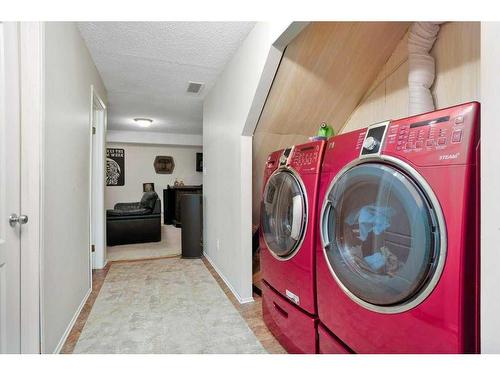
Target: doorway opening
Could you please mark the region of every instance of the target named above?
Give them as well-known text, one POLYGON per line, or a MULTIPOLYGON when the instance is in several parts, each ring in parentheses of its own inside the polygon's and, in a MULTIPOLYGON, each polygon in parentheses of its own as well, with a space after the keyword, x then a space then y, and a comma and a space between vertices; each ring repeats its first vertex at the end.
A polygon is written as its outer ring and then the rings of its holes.
POLYGON ((104 268, 107 262, 106 247, 106 227, 104 197, 105 179, 105 149, 106 127, 106 106, 95 90, 91 85, 91 108, 90 112, 91 136, 91 146, 90 201, 90 240, 91 262, 91 268, 98 269, 104 268))

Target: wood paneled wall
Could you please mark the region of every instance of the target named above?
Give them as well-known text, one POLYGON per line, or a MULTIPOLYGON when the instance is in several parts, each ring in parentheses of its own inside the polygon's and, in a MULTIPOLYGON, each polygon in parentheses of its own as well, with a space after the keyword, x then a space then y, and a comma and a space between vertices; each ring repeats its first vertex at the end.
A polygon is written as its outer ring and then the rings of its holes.
MULTIPOLYGON (((445 108, 453 105, 480 99, 480 22, 450 22, 442 25, 436 42, 431 52, 436 62, 436 78, 432 90, 437 108, 445 108)), ((341 132, 348 132, 381 121, 400 118, 408 116, 408 64, 407 35, 406 34, 394 51, 392 55, 384 66, 361 102, 345 124, 341 132)))
POLYGON ((321 122, 326 121, 339 131, 361 100, 411 24, 407 22, 313 22, 308 26, 287 46, 254 134, 253 151, 253 221, 258 224, 259 216, 259 207, 263 169, 266 157, 271 151, 287 146, 308 141, 308 137, 315 134, 321 122))
MULTIPOLYGON (((268 154, 274 150, 307 141, 308 137, 315 134, 321 122, 326 121, 338 131, 346 132, 380 121, 408 116, 408 93, 407 82, 408 74, 407 31, 411 23, 395 22, 314 22, 309 25, 286 49, 254 135, 253 146, 253 220, 256 225, 259 221, 263 168, 268 154)), ((479 99, 480 33, 480 22, 450 22, 442 26, 432 53, 436 59, 436 80, 432 89, 437 107, 441 108, 463 102, 479 99)))

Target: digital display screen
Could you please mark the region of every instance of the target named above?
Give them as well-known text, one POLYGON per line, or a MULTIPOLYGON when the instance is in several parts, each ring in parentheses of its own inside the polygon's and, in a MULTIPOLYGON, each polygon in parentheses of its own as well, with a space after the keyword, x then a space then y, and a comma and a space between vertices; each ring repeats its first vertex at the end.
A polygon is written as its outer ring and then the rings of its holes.
POLYGON ((300 151, 306 151, 314 149, 314 146, 308 146, 301 148, 300 151))
POLYGON ((448 116, 444 116, 438 118, 425 121, 417 122, 410 125, 410 129, 413 128, 415 128, 423 126, 432 125, 438 123, 449 121, 450 117, 448 116))

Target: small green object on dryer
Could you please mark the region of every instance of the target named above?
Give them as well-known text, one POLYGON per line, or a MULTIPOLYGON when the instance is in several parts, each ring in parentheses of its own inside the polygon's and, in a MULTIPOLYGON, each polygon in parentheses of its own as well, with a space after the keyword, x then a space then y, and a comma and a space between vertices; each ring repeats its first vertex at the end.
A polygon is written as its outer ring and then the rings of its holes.
POLYGON ((318 131, 318 136, 329 138, 333 136, 334 136, 334 132, 333 128, 326 123, 327 122, 322 122, 318 131))

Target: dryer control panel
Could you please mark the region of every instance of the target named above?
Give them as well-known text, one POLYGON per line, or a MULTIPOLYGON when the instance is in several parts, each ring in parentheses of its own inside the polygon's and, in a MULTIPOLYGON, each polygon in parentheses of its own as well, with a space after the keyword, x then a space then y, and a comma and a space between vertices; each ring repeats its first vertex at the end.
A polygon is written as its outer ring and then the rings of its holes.
POLYGON ((268 179, 279 166, 280 162, 280 159, 283 154, 283 150, 279 150, 270 154, 267 159, 265 167, 264 176, 264 183, 268 179))
POLYGON ((325 146, 325 141, 315 141, 311 142, 294 146, 289 163, 289 165, 299 173, 319 173, 324 150, 325 146))
POLYGON ((417 165, 454 164, 463 164, 468 162, 471 149, 479 137, 478 133, 479 103, 468 103, 462 105, 399 120, 391 121, 387 131, 383 153, 398 155, 410 160, 417 165))

